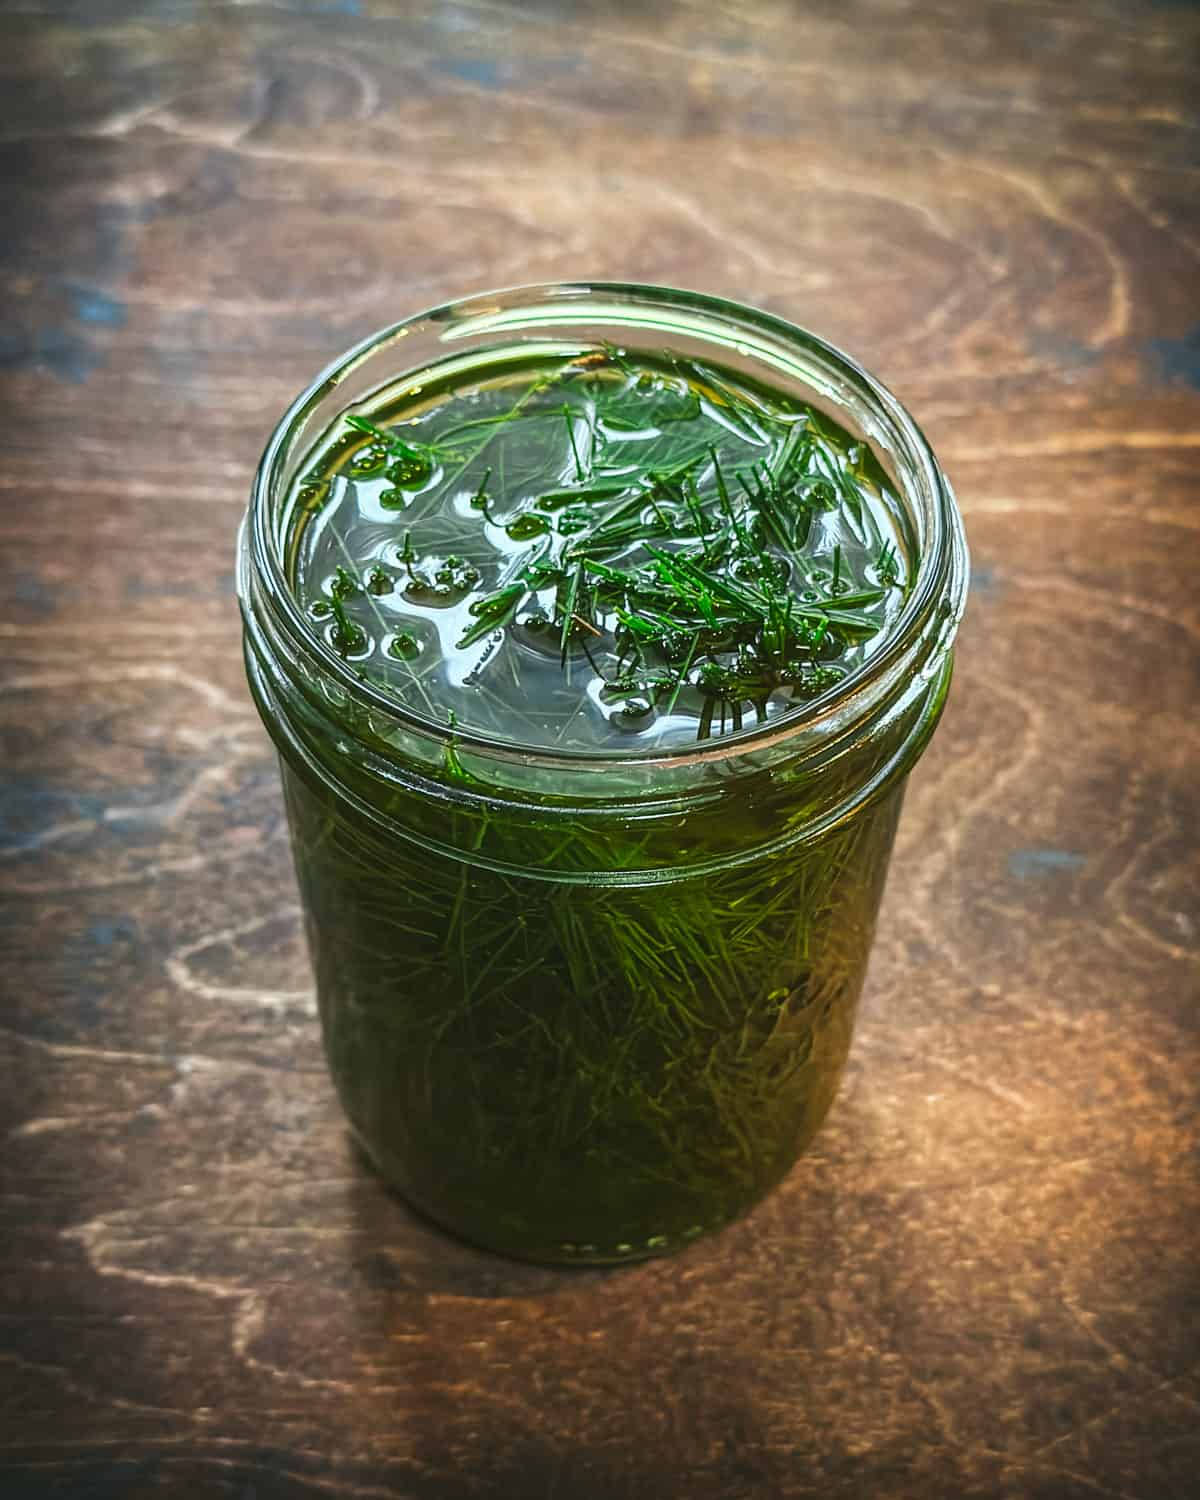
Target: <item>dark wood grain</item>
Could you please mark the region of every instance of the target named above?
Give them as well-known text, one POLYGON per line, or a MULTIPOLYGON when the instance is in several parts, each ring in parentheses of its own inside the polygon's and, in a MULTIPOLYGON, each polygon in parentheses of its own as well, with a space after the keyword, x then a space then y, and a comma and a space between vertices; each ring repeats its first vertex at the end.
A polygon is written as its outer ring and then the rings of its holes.
POLYGON ((458 1497, 737 1500, 766 1496, 1186 1500, 1200 1471, 1200 1176, 1197 869, 1200 621, 1200 11, 1186 4, 1020 0, 577 4, 28 0, 0 7, 0 426, 2 1116, 4 1208, 0 1248, 0 1493, 7 1497, 458 1497), (911 787, 850 1077, 816 1149, 752 1219, 675 1259, 609 1275, 523 1269, 449 1243, 385 1194, 351 1151, 321 1061, 273 762, 243 686, 230 558, 253 462, 282 405, 319 366, 374 327, 448 296, 495 284, 590 275, 681 283, 768 305, 844 344, 895 387, 924 424, 962 497, 976 570, 950 711, 911 787))

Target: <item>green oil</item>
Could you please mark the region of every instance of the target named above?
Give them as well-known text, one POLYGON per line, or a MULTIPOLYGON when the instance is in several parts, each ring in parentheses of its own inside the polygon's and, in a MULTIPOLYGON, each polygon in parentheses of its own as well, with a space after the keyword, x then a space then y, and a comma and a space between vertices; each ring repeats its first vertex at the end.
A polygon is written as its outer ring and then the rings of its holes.
MULTIPOLYGON (((384 1175, 429 1216, 471 1240, 511 1254, 549 1261, 610 1262, 669 1252, 741 1214, 785 1175, 830 1108, 845 1059, 900 802, 899 778, 818 836, 804 835, 817 813, 867 783, 896 751, 892 740, 851 747, 818 773, 762 769, 720 786, 709 809, 677 816, 563 803, 553 789, 525 793, 519 807, 488 795, 486 759, 449 752, 418 775, 384 742, 365 768, 333 722, 303 725, 304 754, 265 705, 283 753, 284 781, 331 1071, 354 1130, 384 1175)), ((888 638, 916 561, 886 476, 869 449, 822 412, 710 366, 601 348, 489 366, 485 375, 426 376, 350 412, 301 474, 291 497, 286 556, 314 635, 412 716, 536 750, 650 751, 734 738, 823 696, 888 638)))

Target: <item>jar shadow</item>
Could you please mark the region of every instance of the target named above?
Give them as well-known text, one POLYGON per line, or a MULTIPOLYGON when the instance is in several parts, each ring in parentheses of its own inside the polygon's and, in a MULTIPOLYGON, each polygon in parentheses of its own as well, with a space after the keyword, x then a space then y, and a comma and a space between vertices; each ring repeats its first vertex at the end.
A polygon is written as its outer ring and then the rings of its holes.
POLYGON ((361 1144, 350 1133, 349 1146, 355 1174, 349 1192, 355 1242, 361 1247, 353 1266, 364 1287, 380 1293, 438 1293, 480 1299, 540 1298, 582 1289, 626 1275, 634 1266, 556 1267, 520 1261, 467 1243, 435 1223, 381 1178, 361 1144))
MULTIPOLYGON (((642 1500, 679 1493, 680 1475, 701 1474, 696 1493, 736 1497, 794 1493, 799 1486, 842 1500, 888 1487, 904 1461, 897 1438, 867 1458, 832 1429, 813 1435, 813 1413, 833 1411, 841 1387, 851 1408, 859 1388, 853 1358, 840 1374, 834 1292, 850 1272, 829 1249, 837 1240, 839 1204, 845 1206, 844 1161, 871 1123, 852 1103, 839 1117, 833 1153, 809 1156, 796 1177, 745 1219, 673 1256, 612 1268, 556 1268, 520 1263, 461 1243, 430 1223, 383 1183, 357 1146, 347 1190, 355 1247, 350 1333, 357 1367, 380 1387, 356 1392, 351 1420, 376 1436, 393 1423, 405 1455, 404 1492, 415 1500, 505 1500, 527 1496, 571 1496, 581 1500, 642 1500), (794 1411, 795 1436, 780 1429, 783 1401, 794 1411)), ((377 1485, 386 1476, 366 1469, 354 1480, 377 1485)))

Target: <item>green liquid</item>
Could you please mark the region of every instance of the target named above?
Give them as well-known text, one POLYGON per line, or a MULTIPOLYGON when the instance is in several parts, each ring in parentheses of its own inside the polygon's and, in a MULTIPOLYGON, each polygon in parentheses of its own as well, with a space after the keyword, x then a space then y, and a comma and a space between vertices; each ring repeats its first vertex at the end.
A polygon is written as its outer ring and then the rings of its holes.
MULTIPOLYGON (((776 857, 668 883, 567 885, 479 868, 381 838, 365 819, 285 764, 284 783, 331 1074, 354 1131, 385 1178, 428 1216, 471 1241, 524 1259, 610 1263, 673 1251, 739 1217, 782 1179, 818 1129, 834 1098, 847 1055, 901 799, 899 787, 832 835, 776 857)), ((583 827, 507 830, 497 818, 482 838, 489 854, 517 854, 534 869, 564 860, 563 842, 595 846, 599 835, 583 827)), ((637 862, 645 837, 618 827, 607 839, 610 858, 637 862)))
MULTIPOLYGON (((683 815, 562 807, 555 788, 525 794, 520 808, 487 799, 486 762, 449 751, 440 769, 383 779, 347 752, 328 721, 263 712, 283 751, 285 790, 332 1074, 354 1129, 385 1176, 428 1214, 468 1239, 515 1255, 550 1261, 609 1262, 668 1252, 740 1215, 786 1174, 832 1103, 847 1051, 899 807, 902 779, 820 837, 753 854, 866 783, 937 717, 940 687, 906 721, 810 772, 741 771, 732 797, 717 771, 712 804, 683 815)), ((718 738, 787 713, 879 647, 902 603, 912 560, 886 479, 870 453, 824 415, 720 373, 649 360, 633 368, 601 352, 536 367, 491 368, 487 379, 379 397, 367 417, 384 437, 344 426, 294 490, 288 552, 297 595, 332 648, 413 713, 533 747, 645 749, 718 738), (575 588, 582 538, 590 560, 639 584, 632 592, 592 571, 575 588), (653 551, 697 566, 711 588, 666 568, 653 551), (647 477, 684 471, 686 489, 647 477)))
POLYGON ((822 414, 704 366, 593 353, 535 366, 516 366, 465 385, 378 396, 367 419, 378 435, 346 425, 296 487, 291 550, 296 592, 328 644, 409 711, 498 739, 539 748, 648 750, 718 736, 779 716, 830 688, 879 645, 904 600, 905 539, 885 476, 867 447, 822 414))

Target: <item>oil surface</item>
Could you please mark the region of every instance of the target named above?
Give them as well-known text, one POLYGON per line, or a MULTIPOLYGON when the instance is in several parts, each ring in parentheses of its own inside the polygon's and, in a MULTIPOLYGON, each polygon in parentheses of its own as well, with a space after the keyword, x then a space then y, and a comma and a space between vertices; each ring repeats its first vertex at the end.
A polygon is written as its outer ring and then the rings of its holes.
POLYGON ((866 445, 813 408, 751 385, 731 372, 666 356, 632 358, 606 347, 445 382, 397 388, 343 419, 291 494, 289 550, 295 593, 329 646, 399 703, 425 718, 537 748, 650 750, 734 733, 825 693, 879 645, 903 603, 911 562, 886 475, 866 445))

